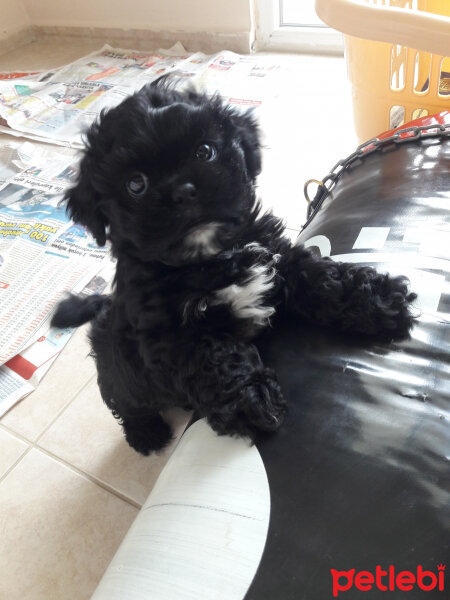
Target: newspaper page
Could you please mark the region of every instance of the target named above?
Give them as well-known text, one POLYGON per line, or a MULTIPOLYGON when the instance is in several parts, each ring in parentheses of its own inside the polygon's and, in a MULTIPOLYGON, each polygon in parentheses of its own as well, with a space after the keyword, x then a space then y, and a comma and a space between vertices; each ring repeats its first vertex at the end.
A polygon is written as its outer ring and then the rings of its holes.
MULTIPOLYGON (((60 201, 66 188, 75 181, 78 156, 34 148, 28 141, 19 145, 10 143, 0 148, 0 156, 3 160, 0 172, 0 281, 0 366, 0 415, 17 400, 18 389, 26 394, 29 386, 23 386, 21 370, 25 360, 40 368, 53 357, 47 353, 63 346, 54 343, 55 338, 48 335, 50 318, 56 304, 69 291, 81 291, 112 263, 108 247, 99 247, 86 230, 70 221, 60 201), (42 344, 42 338, 53 341, 42 344), (25 351, 32 354, 26 358, 25 351)), ((34 383, 45 372, 42 368, 34 378, 34 383)))
POLYGON ((50 78, 58 69, 54 69, 50 71, 40 71, 26 72, 22 71, 8 72, 0 72, 0 80, 26 80, 28 79, 36 81, 43 81, 50 78))
POLYGON ((42 74, 35 80, 31 78, 0 80, 0 130, 38 140, 81 148, 83 133, 105 108, 116 106, 126 97, 163 74, 176 71, 178 76, 191 81, 201 90, 211 94, 218 92, 228 102, 244 107, 259 106, 265 102, 276 100, 280 67, 267 57, 243 56, 227 51, 210 56, 200 53, 188 55, 180 43, 172 48, 151 53, 117 49, 107 46, 51 73, 42 74))
MULTIPOLYGON (((39 337, 21 352, 10 359, 0 367, 0 418, 19 401, 35 390, 39 383, 74 333, 75 329, 71 328, 64 329, 50 328, 48 321, 39 328, 39 337)), ((97 274, 96 274, 81 291, 80 286, 76 286, 70 291, 85 295, 97 293, 102 293, 115 272, 112 260, 97 274)))

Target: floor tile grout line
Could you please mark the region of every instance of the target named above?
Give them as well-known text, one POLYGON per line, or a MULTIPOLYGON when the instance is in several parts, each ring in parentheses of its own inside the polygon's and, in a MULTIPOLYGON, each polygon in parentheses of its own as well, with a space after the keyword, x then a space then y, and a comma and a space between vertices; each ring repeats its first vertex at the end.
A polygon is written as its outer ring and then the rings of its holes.
POLYGON ((0 423, 0 428, 23 442, 28 446, 20 457, 7 470, 0 478, 0 483, 18 464, 32 449, 39 451, 65 466, 81 476, 124 501, 139 509, 143 506, 140 503, 106 483, 101 479, 84 471, 40 445, 36 442, 31 442, 19 434, 14 433, 5 426, 0 423))
POLYGON ((9 474, 15 469, 22 460, 32 449, 32 445, 28 444, 28 448, 26 448, 24 452, 20 456, 5 472, 1 477, 0 475, 0 484, 4 481, 9 474))
POLYGON ((33 447, 55 461, 60 463, 74 472, 108 492, 138 509, 141 509, 142 505, 125 494, 117 490, 102 480, 89 473, 84 471, 43 447, 35 444, 33 447))
POLYGON ((38 441, 48 430, 63 413, 77 396, 81 393, 90 382, 96 375, 94 372, 83 385, 70 398, 58 411, 48 424, 44 426, 44 429, 39 433, 38 437, 34 440, 31 439, 13 429, 11 426, 7 425, 0 420, 0 428, 1 428, 14 435, 23 441, 27 443, 32 445, 38 441))
POLYGON ((78 468, 74 465, 55 454, 49 451, 39 444, 42 438, 77 397, 90 383, 96 377, 95 372, 86 382, 67 402, 57 413, 54 417, 44 428, 35 440, 31 440, 4 424, 0 422, 0 429, 20 440, 28 446, 23 453, 5 472, 0 478, 1 483, 19 463, 33 448, 47 455, 54 460, 69 468, 81 476, 124 501, 139 509, 141 508, 141 504, 119 491, 102 480, 78 468))
POLYGON ((88 379, 85 383, 68 401, 57 413, 54 417, 44 428, 41 432, 32 443, 37 444, 41 439, 68 408, 72 403, 85 389, 91 382, 96 376, 96 373, 93 373, 88 379))
POLYGON ((16 438, 25 443, 28 445, 32 445, 33 442, 28 439, 21 434, 16 432, 7 426, 0 422, 0 429, 11 435, 16 438))
MULTIPOLYGON (((80 468, 41 445, 40 446, 37 442, 31 445, 37 450, 47 455, 57 462, 59 462, 90 481, 124 501, 139 509, 141 509, 144 503, 140 503, 124 493, 120 491, 99 477, 80 468)), ((166 460, 166 464, 179 443, 183 434, 182 432, 174 442, 174 445, 169 455, 166 460)), ((147 493, 150 494, 151 490, 147 493)), ((153 489, 154 483, 153 485, 151 489, 153 489)))
POLYGON ((138 508, 142 506, 141 504, 114 488, 102 480, 86 472, 67 461, 61 457, 53 453, 45 448, 39 443, 44 436, 74 401, 86 388, 96 376, 95 372, 88 380, 60 410, 52 421, 44 428, 39 436, 32 442, 32 446, 57 461, 72 469, 79 474, 84 476, 90 481, 128 503, 138 508))

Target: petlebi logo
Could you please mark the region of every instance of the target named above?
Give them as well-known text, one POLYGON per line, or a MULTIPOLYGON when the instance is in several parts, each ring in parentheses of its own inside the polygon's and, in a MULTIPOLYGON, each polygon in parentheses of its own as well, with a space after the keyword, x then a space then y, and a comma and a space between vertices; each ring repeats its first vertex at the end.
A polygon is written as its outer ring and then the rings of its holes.
POLYGON ((362 571, 356 572, 356 568, 346 571, 341 571, 331 568, 333 597, 337 597, 341 594, 349 590, 353 587, 361 591, 369 591, 373 589, 378 589, 385 592, 402 591, 410 591, 416 589, 427 591, 435 590, 444 591, 444 577, 446 565, 439 563, 436 567, 436 571, 426 570, 419 564, 415 572, 411 571, 397 571, 395 567, 391 565, 385 569, 378 564, 374 572, 368 571, 362 571))

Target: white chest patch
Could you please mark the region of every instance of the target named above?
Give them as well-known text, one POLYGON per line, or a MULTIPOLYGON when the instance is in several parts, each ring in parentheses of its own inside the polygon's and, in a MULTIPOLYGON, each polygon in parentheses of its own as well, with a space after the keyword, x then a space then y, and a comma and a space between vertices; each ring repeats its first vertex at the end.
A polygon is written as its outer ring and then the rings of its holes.
POLYGON ((248 278, 245 283, 240 285, 234 284, 215 292, 212 304, 229 304, 233 313, 237 318, 252 320, 256 326, 266 326, 270 317, 276 310, 272 307, 264 304, 264 296, 274 285, 273 279, 275 275, 275 270, 269 265, 254 265, 248 269, 248 278))
POLYGON ((217 232, 221 224, 216 222, 212 222, 210 223, 202 224, 191 231, 184 239, 184 246, 186 253, 186 257, 190 258, 212 256, 218 253, 221 249, 218 244, 217 239, 217 232))

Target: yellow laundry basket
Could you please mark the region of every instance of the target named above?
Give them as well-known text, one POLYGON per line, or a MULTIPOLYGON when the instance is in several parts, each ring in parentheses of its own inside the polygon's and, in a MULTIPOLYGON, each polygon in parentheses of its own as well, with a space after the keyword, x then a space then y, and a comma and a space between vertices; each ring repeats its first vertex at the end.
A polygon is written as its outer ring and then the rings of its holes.
POLYGON ((316 0, 316 11, 320 18, 330 26, 344 33, 348 72, 352 87, 355 127, 359 140, 363 142, 386 130, 394 128, 414 119, 445 110, 450 110, 450 0, 316 0))

